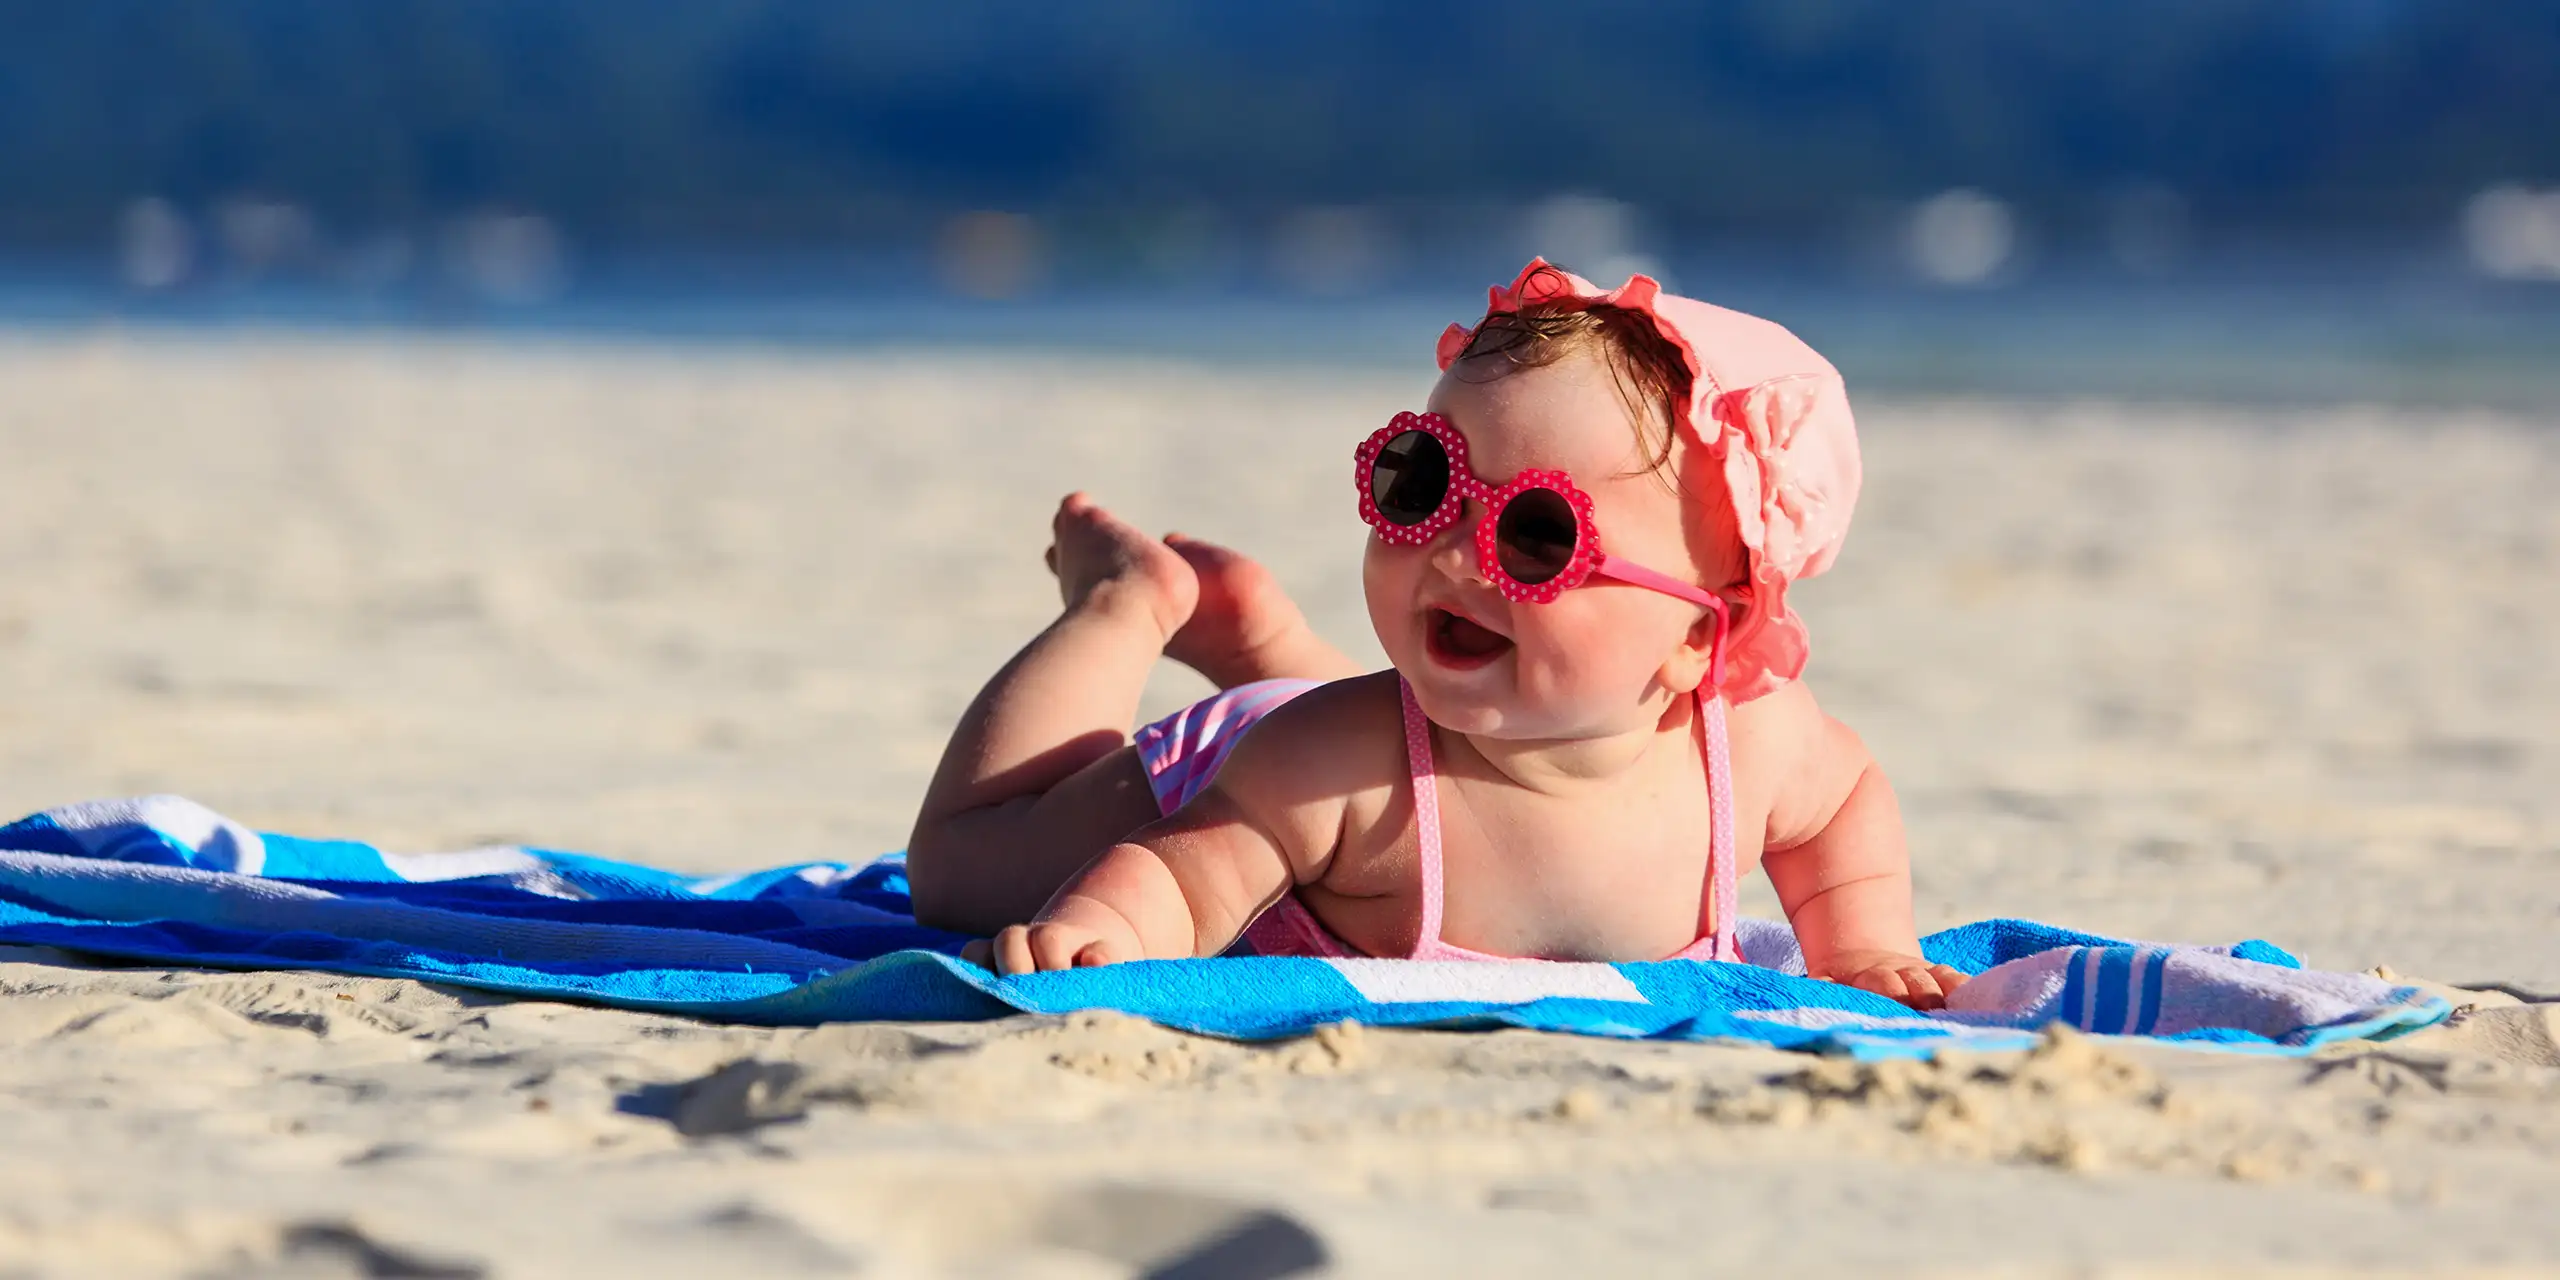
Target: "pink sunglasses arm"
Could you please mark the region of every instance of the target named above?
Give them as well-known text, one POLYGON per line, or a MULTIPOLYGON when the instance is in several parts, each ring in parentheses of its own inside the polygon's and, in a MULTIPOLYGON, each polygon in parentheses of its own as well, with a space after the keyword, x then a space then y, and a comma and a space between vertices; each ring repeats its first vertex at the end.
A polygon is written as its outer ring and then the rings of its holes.
POLYGON ((1699 604, 1709 609, 1717 620, 1706 687, 1711 697, 1722 689, 1726 670, 1726 644, 1730 618, 1728 606, 1722 598, 1694 585, 1604 553, 1594 567, 1594 572, 1633 585, 1650 589, 1699 604))
POLYGON ((1726 612, 1725 601, 1702 588, 1604 553, 1594 567, 1596 573, 1624 582, 1674 596, 1709 608, 1721 615, 1726 612))

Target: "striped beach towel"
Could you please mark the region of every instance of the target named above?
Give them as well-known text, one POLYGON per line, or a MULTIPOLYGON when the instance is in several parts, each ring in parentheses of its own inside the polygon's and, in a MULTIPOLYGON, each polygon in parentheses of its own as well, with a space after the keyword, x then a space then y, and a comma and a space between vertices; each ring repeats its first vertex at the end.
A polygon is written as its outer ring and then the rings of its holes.
POLYGON ((420 979, 498 992, 761 1024, 966 1019, 1108 1007, 1186 1030, 1247 1039, 1288 1036, 1341 1020, 1397 1026, 1522 1027, 1601 1036, 1736 1041, 1873 1058, 2026 1046, 2049 1024, 2199 1047, 2296 1054, 2342 1039, 2388 1037, 2444 1019, 2449 1006, 2423 991, 2359 975, 2313 971, 2266 942, 2190 947, 2131 943, 2020 920, 1984 920, 1925 938, 1927 957, 1977 975, 1944 1011, 1921 1015, 1873 995, 1808 978, 1784 923, 1742 921, 1742 963, 1433 962, 1256 957, 1158 961, 1004 979, 955 958, 967 939, 913 922, 900 858, 784 866, 707 878, 583 855, 517 846, 407 855, 361 843, 256 832, 183 798, 162 796, 71 805, 0 827, 0 941, 173 965, 314 970, 420 979))

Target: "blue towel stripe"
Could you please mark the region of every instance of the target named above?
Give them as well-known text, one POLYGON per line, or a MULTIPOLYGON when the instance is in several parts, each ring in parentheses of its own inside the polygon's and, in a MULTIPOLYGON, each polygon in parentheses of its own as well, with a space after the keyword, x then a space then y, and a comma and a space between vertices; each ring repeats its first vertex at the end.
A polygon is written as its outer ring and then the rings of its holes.
POLYGON ((2094 956, 2096 966, 2095 1003, 2086 1024, 2090 1029, 2105 1032, 2120 1032, 2128 1030, 2126 1012, 2130 991, 2129 977, 2135 948, 2119 946, 2099 949, 2094 956))
POLYGON ((2088 983, 2084 976, 2084 967, 2092 949, 2084 948, 2063 967, 2064 982, 2057 1005, 2059 1018, 2082 1027, 2088 1026, 2088 983))
POLYGON ((2128 1030, 2135 1035, 2151 1035, 2158 1023, 2167 968, 2171 953, 2165 949, 2146 949, 2143 953, 2141 998, 2135 1024, 2128 1030))

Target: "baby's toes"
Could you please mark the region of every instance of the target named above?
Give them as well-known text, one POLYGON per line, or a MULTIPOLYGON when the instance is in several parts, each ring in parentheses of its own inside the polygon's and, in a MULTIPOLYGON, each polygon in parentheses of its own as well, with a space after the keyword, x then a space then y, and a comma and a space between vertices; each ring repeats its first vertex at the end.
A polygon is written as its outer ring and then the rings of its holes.
POLYGON ((1087 491, 1077 490, 1065 495, 1061 500, 1053 520, 1053 529, 1062 532, 1072 523, 1081 521, 1098 505, 1087 491))

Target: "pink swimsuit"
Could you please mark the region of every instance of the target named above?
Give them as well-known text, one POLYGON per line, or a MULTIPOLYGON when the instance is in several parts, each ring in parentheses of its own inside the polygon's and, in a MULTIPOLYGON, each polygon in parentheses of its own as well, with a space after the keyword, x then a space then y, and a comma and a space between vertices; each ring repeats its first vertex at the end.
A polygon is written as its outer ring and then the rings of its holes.
MULTIPOLYGON (((1134 739, 1161 811, 1170 814, 1206 787, 1247 730, 1269 711, 1317 685, 1307 680, 1270 680, 1227 689, 1140 730, 1134 739)), ((1424 960, 1511 960, 1442 941, 1443 871, 1436 768, 1431 745, 1431 727, 1408 685, 1399 678, 1420 853, 1423 895, 1420 939, 1409 958, 1424 960)), ((1669 958, 1739 961, 1735 943, 1736 883, 1728 737, 1723 699, 1699 697, 1712 812, 1709 869, 1713 907, 1713 931, 1669 958)), ((1253 922, 1239 941, 1253 954, 1340 957, 1363 955, 1328 930, 1291 892, 1253 922)))

